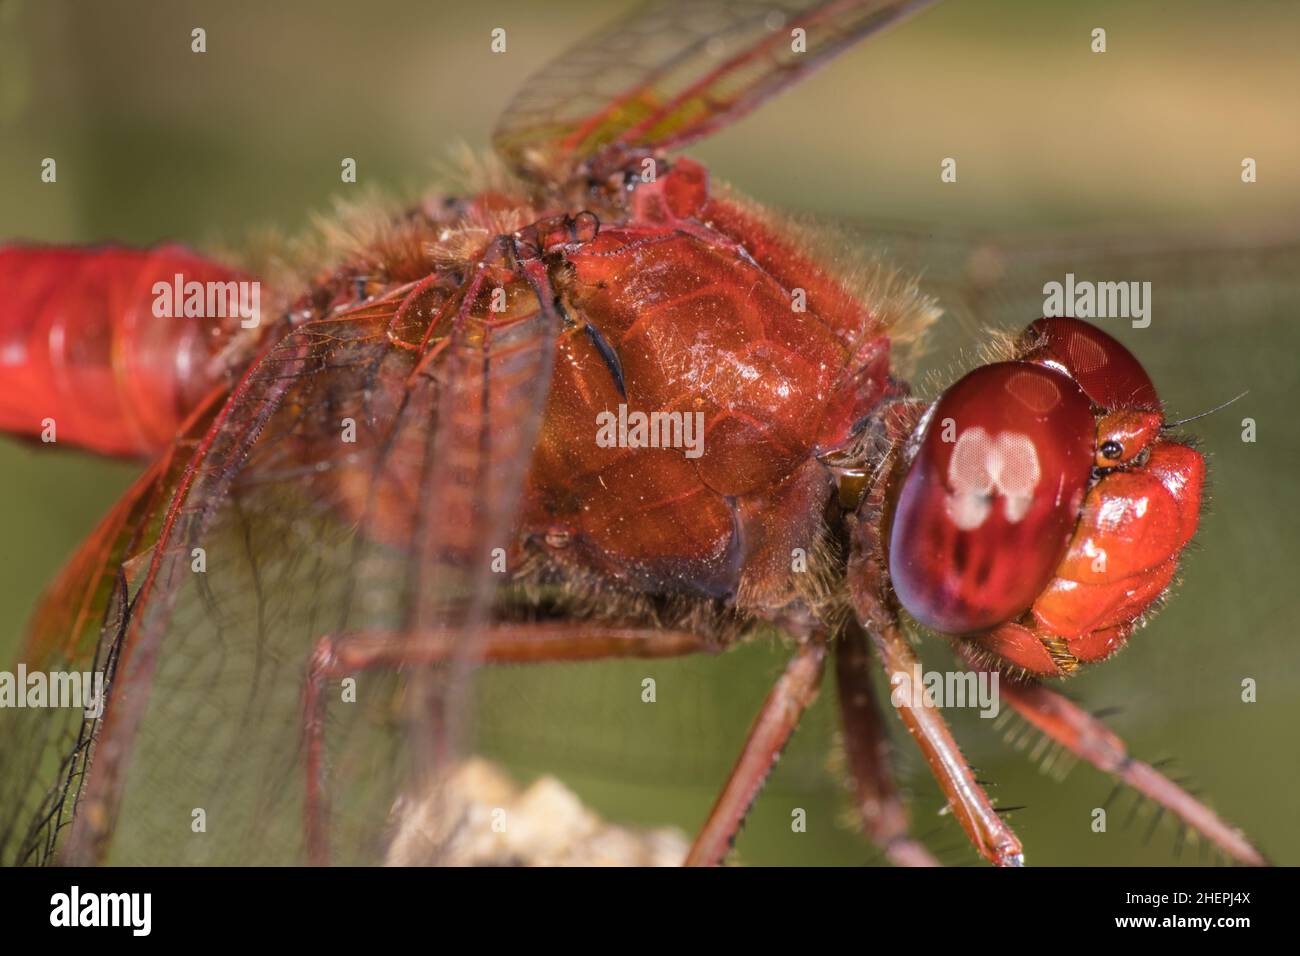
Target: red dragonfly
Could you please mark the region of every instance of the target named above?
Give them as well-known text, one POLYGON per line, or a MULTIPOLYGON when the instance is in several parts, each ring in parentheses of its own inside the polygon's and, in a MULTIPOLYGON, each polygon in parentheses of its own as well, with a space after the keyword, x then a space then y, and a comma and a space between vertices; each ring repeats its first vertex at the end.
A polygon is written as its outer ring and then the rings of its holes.
MULTIPOLYGON (((651 7, 588 39, 528 83, 501 120, 495 147, 512 174, 491 175, 471 197, 430 200, 382 224, 368 246, 338 256, 296 289, 268 291, 268 321, 156 316, 167 285, 250 283, 254 278, 179 248, 2 249, 5 429, 153 462, 64 571, 40 606, 20 660, 29 672, 103 672, 107 684, 102 715, 37 708, 8 711, 0 752, 0 860, 23 862, 165 862, 150 853, 195 822, 175 862, 366 862, 385 858, 405 807, 436 788, 465 745, 473 669, 498 664, 671 657, 723 651, 762 629, 780 629, 793 648, 688 856, 689 864, 721 863, 771 768, 833 663, 849 774, 866 834, 897 864, 934 862, 913 836, 888 764, 872 669, 909 673, 918 660, 907 630, 922 625, 947 636, 972 668, 1002 673, 1002 698, 1053 740, 1166 808, 1235 860, 1264 862, 1248 839, 1151 766, 1129 756, 1118 737, 1047 683, 1118 650, 1162 595, 1196 526, 1204 461, 1172 432, 1153 384, 1134 355, 1100 330, 1072 319, 1037 320, 993 362, 960 379, 933 405, 912 400, 890 359, 934 315, 930 302, 905 283, 848 281, 806 237, 755 206, 714 189, 703 167, 669 152, 718 129, 921 3, 719 3, 705 19, 688 3, 651 7)), ((895 705, 973 846, 992 864, 1021 864, 1023 847, 961 754, 938 707, 924 698, 895 705)))

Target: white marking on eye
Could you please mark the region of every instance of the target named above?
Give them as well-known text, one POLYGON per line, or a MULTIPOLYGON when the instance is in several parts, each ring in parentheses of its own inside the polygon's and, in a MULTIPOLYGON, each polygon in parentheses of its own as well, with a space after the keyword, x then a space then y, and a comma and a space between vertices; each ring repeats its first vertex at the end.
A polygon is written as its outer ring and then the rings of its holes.
POLYGON ((952 490, 946 495, 945 512, 960 530, 972 530, 982 525, 992 511, 994 498, 1000 493, 1005 499, 1003 513, 1008 522, 1014 524, 1022 520, 1028 512, 1033 500, 1033 492, 1042 476, 1034 441, 1022 433, 1004 432, 992 437, 981 427, 975 426, 964 431, 958 436, 948 468, 948 485, 952 490))
POLYGON ((982 525, 991 512, 993 499, 991 496, 981 496, 973 494, 949 494, 946 501, 946 514, 960 530, 971 530, 982 525))

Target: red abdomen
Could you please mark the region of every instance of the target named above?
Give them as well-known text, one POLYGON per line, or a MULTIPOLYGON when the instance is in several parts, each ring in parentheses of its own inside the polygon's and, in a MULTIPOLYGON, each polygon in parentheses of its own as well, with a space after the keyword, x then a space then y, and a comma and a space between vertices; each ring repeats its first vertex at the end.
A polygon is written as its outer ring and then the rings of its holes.
POLYGON ((239 325, 239 317, 157 317, 155 283, 173 284, 177 274, 186 282, 225 283, 239 279, 236 273, 173 244, 148 250, 9 246, 0 251, 0 430, 70 443, 102 453, 121 455, 151 455, 171 440, 184 417, 219 378, 223 370, 214 359, 239 325))

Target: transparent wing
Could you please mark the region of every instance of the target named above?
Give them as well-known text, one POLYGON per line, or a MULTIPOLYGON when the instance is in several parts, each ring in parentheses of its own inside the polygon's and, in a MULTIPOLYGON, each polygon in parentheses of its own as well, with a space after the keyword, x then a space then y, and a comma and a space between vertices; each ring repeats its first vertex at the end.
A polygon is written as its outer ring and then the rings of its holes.
MULTIPOLYGON (((19 656, 19 664, 33 674, 100 675, 110 683, 129 616, 129 588, 126 575, 130 558, 157 528, 185 462, 197 443, 192 437, 179 439, 129 490, 84 543, 43 597, 19 656)), ((71 818, 99 725, 98 708, 63 707, 4 709, 0 714, 0 864, 48 863, 71 818)), ((190 430, 202 434, 223 396, 213 395, 195 416, 190 430)))
MULTIPOLYGON (((117 651, 106 713, 91 747, 90 773, 41 785, 78 811, 33 857, 117 863, 291 863, 304 861, 305 748, 304 687, 312 654, 323 638, 373 631, 404 634, 441 623, 460 626, 469 642, 491 596, 487 555, 509 527, 548 380, 552 318, 524 283, 515 284, 505 316, 488 311, 488 297, 462 291, 418 293, 401 316, 411 288, 297 328, 256 364, 193 442, 181 466, 148 483, 149 522, 141 531, 137 504, 119 506, 126 549, 97 549, 98 582, 78 561, 42 611, 42 635, 61 633, 79 590, 119 579, 126 613, 100 615, 91 643, 117 651), (410 315, 438 323, 417 350, 389 333, 410 315)), ((363 671, 328 684, 324 731, 332 861, 382 863, 395 815, 422 753, 450 761, 453 750, 424 746, 428 736, 445 733, 452 705, 464 707, 464 695, 448 688, 452 677, 468 680, 467 668, 442 667, 425 675, 418 692, 429 708, 410 707, 412 683, 393 670, 363 671)), ((106 602, 96 596, 87 615, 106 602)))
POLYGON ((649 5, 585 40, 528 80, 501 117, 494 139, 497 150, 517 172, 538 182, 562 184, 586 165, 607 172, 629 151, 676 148, 706 135, 750 111, 766 99, 805 76, 859 40, 923 6, 929 0, 780 0, 771 3, 746 0, 677 0, 649 5))

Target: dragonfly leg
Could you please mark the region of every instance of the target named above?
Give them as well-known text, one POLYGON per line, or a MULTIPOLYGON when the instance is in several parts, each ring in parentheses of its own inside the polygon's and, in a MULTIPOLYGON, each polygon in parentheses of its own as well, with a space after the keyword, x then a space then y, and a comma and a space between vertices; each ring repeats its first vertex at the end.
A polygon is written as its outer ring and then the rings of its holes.
POLYGON ((867 834, 893 864, 900 866, 937 866, 938 862, 923 845, 909 836, 907 811, 897 791, 889 763, 890 746, 871 681, 870 653, 863 633, 855 626, 836 638, 835 659, 841 722, 846 761, 853 784, 857 807, 867 834))
POLYGON ((754 721, 737 762, 693 844, 685 862, 686 866, 710 866, 720 864, 728 851, 749 809, 781 752, 796 728, 803 713, 816 697, 824 668, 827 646, 823 635, 816 633, 803 642, 770 692, 754 721))
POLYGON ((1266 865, 1267 861, 1242 833, 1229 825, 1215 813, 1153 767, 1130 756, 1124 743, 1101 721, 1059 693, 1037 682, 1014 682, 1003 679, 1000 690, 1002 699, 1010 703, 1020 715, 1039 730, 1083 759, 1171 811, 1237 861, 1251 865, 1266 865))
MULTIPOLYGON (((903 695, 906 699, 894 702, 904 724, 915 740, 963 829, 980 854, 997 866, 1021 866, 1024 862, 1022 846, 1012 830, 1001 818, 955 742, 939 708, 925 698, 913 700, 912 695, 903 695)), ((867 624, 887 675, 916 673, 921 665, 914 651, 895 620, 867 624)))
POLYGON ((436 665, 466 654, 479 664, 516 664, 632 658, 662 658, 717 651, 717 645, 687 631, 544 622, 492 624, 467 638, 464 631, 453 629, 431 630, 414 634, 399 632, 357 632, 319 638, 310 659, 303 700, 307 783, 305 814, 308 859, 314 866, 328 863, 328 799, 324 776, 324 724, 327 683, 371 669, 393 669, 436 665))
MULTIPOLYGON (((940 709, 923 694, 891 695, 891 702, 918 746, 963 830, 982 857, 999 866, 1021 866, 1025 860, 1019 839, 999 815, 954 740, 940 709)), ((894 675, 917 675, 921 664, 900 624, 898 608, 885 596, 888 592, 879 532, 890 468, 881 466, 850 523, 849 593, 859 625, 873 638, 881 665, 894 688, 894 675)))

